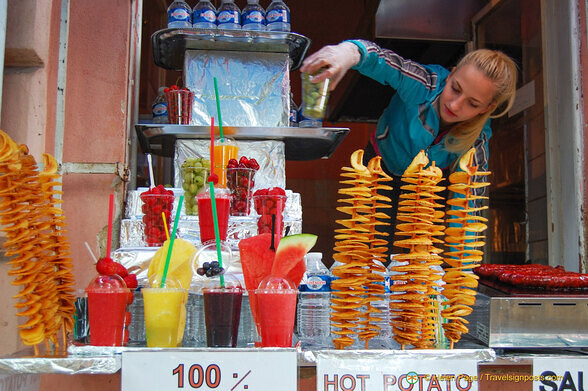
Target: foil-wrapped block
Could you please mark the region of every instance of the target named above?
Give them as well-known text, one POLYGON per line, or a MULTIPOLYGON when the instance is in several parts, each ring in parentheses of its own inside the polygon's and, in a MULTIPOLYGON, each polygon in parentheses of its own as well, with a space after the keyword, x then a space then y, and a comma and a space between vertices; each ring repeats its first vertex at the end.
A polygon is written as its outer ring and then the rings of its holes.
MULTIPOLYGON (((239 150, 239 156, 245 156, 248 158, 255 158, 261 167, 255 174, 255 182, 254 191, 258 189, 274 187, 278 187, 285 188, 286 181, 285 174, 285 146, 283 141, 273 140, 254 141, 240 140, 235 140, 239 150)), ((189 157, 198 157, 210 159, 210 140, 200 139, 178 139, 175 144, 174 163, 174 186, 182 189, 181 167, 182 163, 189 157)))
POLYGON ((75 354, 76 349, 84 349, 87 347, 77 347, 71 344, 68 348, 68 355, 64 356, 54 357, 50 356, 38 357, 33 356, 32 349, 16 353, 9 357, 0 357, 0 374, 68 374, 72 375, 79 374, 112 374, 118 372, 121 368, 122 364, 121 355, 114 352, 113 348, 103 347, 91 347, 85 354, 79 355, 75 354))
POLYGON ((217 102, 215 93, 214 78, 217 79, 218 92, 222 115, 223 126, 266 126, 271 127, 288 126, 290 105, 289 53, 249 52, 226 50, 186 50, 184 60, 184 85, 194 93, 191 125, 210 125, 210 117, 217 117, 217 102))
MULTIPOLYGON (((120 248, 125 249, 137 249, 146 248, 146 244, 143 238, 143 229, 140 193, 147 189, 138 189, 130 192, 127 199, 126 218, 121 221, 120 238, 120 248)), ((239 241, 243 239, 257 234, 257 221, 259 217, 251 207, 252 213, 248 216, 231 216, 229 222, 227 242, 232 249, 237 250, 239 241)), ((291 234, 297 234, 302 232, 302 207, 300 193, 294 193, 290 190, 286 190, 287 199, 284 212, 284 235, 291 234)), ((197 246, 201 246, 198 216, 189 216, 182 210, 178 223, 177 236, 190 242, 197 246)), ((174 203, 174 210, 177 210, 177 198, 184 192, 180 189, 173 189, 176 199, 174 203)))

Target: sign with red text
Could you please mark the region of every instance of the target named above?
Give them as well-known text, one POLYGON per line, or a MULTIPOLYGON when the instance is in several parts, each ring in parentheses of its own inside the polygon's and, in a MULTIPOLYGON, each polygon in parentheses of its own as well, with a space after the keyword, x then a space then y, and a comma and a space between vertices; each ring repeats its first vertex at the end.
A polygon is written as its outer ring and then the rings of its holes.
POLYGON ((561 391, 565 390, 572 391, 588 391, 588 358, 575 358, 569 357, 555 358, 537 358, 533 360, 533 390, 542 391, 561 391))
POLYGON ((317 357, 317 391, 426 391, 430 390, 441 391, 478 391, 477 361, 465 359, 447 359, 441 358, 433 359, 385 358, 367 358, 360 355, 352 358, 322 357, 317 357))
POLYGON ((296 351, 292 349, 282 351, 184 351, 124 351, 122 358, 122 391, 168 391, 172 390, 225 391, 265 391, 271 389, 276 390, 297 391, 297 358, 296 351))

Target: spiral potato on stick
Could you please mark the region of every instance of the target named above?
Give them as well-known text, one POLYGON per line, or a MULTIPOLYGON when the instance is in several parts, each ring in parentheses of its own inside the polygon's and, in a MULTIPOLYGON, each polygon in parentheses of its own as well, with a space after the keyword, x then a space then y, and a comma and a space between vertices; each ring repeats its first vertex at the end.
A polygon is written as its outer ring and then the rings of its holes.
POLYGON ((390 267, 391 271, 395 272, 394 279, 396 283, 390 286, 391 294, 390 308, 391 312, 391 322, 394 338, 403 348, 410 345, 420 348, 431 348, 436 342, 438 309, 437 290, 438 286, 436 282, 440 277, 433 267, 442 263, 441 252, 437 245, 444 242, 436 237, 443 235, 444 227, 442 221, 444 205, 436 202, 443 198, 436 194, 445 188, 437 184, 443 179, 441 170, 432 164, 427 168, 429 161, 422 150, 415 158, 402 177, 404 193, 400 197, 397 218, 395 246, 407 249, 406 253, 396 255, 394 259, 400 264, 390 267))
POLYGON ((471 271, 481 264, 483 252, 481 249, 485 244, 481 235, 488 227, 485 223, 487 219, 477 214, 488 207, 486 206, 475 207, 474 205, 487 197, 476 194, 477 189, 482 189, 490 183, 476 181, 476 177, 488 176, 490 172, 479 171, 474 162, 475 149, 471 148, 459 161, 459 165, 462 170, 452 173, 449 177, 450 184, 448 188, 455 196, 446 202, 453 207, 448 211, 446 222, 451 226, 446 229, 445 243, 449 250, 445 252, 444 261, 449 265, 443 277, 445 284, 442 292, 446 300, 442 303, 447 307, 440 313, 447 321, 443 326, 445 335, 453 347, 454 343, 458 342, 463 334, 468 332, 466 316, 472 312, 475 302, 478 277, 471 271))
POLYGON ((20 339, 24 344, 34 346, 35 354, 39 354, 38 345, 45 341, 47 353, 60 349, 58 331, 63 330, 62 341, 65 347, 66 333, 73 325, 73 305, 71 264, 62 250, 67 243, 66 239, 53 233, 58 223, 52 216, 58 215, 50 199, 53 193, 44 191, 34 157, 28 154, 28 148, 24 145, 18 145, 5 133, 0 130, 0 222, 7 238, 3 245, 6 257, 12 257, 8 264, 12 267, 7 273, 14 278, 11 284, 19 287, 19 293, 13 297, 18 300, 14 307, 18 310, 16 315, 24 319, 18 326, 20 339))
POLYGON ((336 336, 333 340, 336 349, 341 349, 350 346, 355 342, 356 337, 365 342, 366 348, 370 339, 378 335, 380 328, 376 323, 381 320, 382 313, 371 304, 377 300, 382 300, 378 296, 384 294, 384 276, 385 268, 382 263, 385 259, 387 241, 380 236, 387 236, 376 229, 379 225, 389 224, 381 220, 389 219, 389 215, 376 210, 390 207, 390 199, 376 193, 381 189, 392 189, 383 183, 393 179, 385 174, 380 165, 381 158, 377 157, 370 160, 367 166, 363 165, 363 150, 356 150, 351 157, 351 167, 343 167, 341 175, 345 179, 340 182, 347 186, 339 190, 339 194, 346 196, 338 201, 346 205, 336 208, 350 217, 336 222, 344 227, 336 230, 334 259, 341 263, 333 268, 333 275, 338 278, 332 282, 331 321, 336 336))

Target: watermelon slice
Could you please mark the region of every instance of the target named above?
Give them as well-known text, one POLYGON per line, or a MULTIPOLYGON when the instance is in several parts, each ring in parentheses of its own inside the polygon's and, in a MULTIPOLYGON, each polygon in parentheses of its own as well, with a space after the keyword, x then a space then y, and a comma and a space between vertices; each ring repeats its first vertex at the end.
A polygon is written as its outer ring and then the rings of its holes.
POLYGON ((251 311, 260 336, 260 328, 257 311, 257 301, 254 290, 258 288, 262 280, 271 275, 288 278, 298 287, 306 270, 304 256, 316 244, 317 236, 309 234, 302 234, 287 236, 280 239, 276 234, 273 240, 280 241, 276 252, 270 249, 271 243, 271 233, 265 233, 241 240, 238 245, 243 273, 246 287, 249 292, 249 298, 251 311))
MULTIPOLYGON (((270 275, 275 256, 275 251, 270 249, 271 241, 271 233, 265 233, 240 240, 238 245, 240 254, 240 258, 244 276, 245 284, 248 291, 257 289, 261 281, 266 277, 270 275)), ((278 239, 276 234, 275 239, 278 239)))
POLYGON ((305 268, 304 257, 312 248, 315 244, 318 236, 310 234, 298 234, 284 237, 280 240, 278 247, 276 251, 275 257, 271 271, 272 276, 289 278, 297 288, 300 283, 302 276, 300 272, 304 273, 305 268))

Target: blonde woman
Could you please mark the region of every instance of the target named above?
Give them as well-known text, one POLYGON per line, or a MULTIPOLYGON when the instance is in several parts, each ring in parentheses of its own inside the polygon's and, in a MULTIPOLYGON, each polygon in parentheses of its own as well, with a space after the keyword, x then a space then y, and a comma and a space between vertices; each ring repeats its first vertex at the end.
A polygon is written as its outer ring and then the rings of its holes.
MULTIPOLYGON (((377 155, 382 156, 384 167, 390 175, 400 177, 418 152, 425 149, 430 160, 442 169, 450 167, 465 152, 473 146, 476 148, 476 164, 486 171, 488 163, 488 141, 491 136, 490 119, 504 115, 512 105, 515 96, 517 73, 517 68, 513 60, 500 51, 482 49, 467 53, 451 71, 439 65, 423 65, 403 58, 391 50, 384 49, 372 42, 361 40, 352 40, 324 47, 304 60, 301 71, 313 74, 324 67, 324 71, 312 78, 315 83, 331 77, 330 89, 334 89, 348 69, 353 69, 383 84, 394 88, 396 92, 381 117, 365 151, 365 160, 377 155)), ((393 199, 393 206, 397 205, 400 186, 394 186, 393 194, 387 194, 393 199)), ((392 211, 392 230, 396 212, 392 211)))

